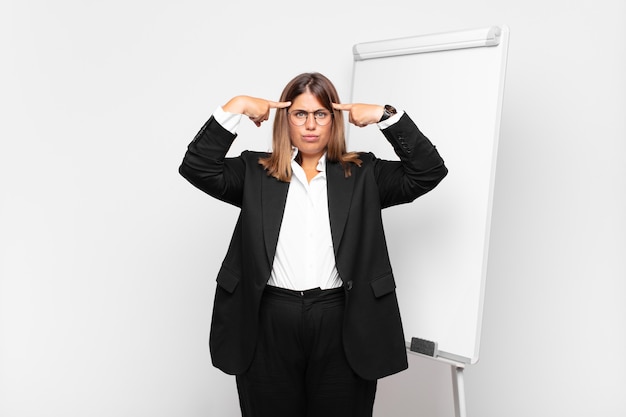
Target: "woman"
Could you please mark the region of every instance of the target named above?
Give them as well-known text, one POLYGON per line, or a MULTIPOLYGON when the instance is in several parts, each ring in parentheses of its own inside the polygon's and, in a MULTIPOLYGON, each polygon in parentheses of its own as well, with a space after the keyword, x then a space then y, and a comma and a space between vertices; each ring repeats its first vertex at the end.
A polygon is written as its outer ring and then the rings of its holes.
POLYGON ((381 218, 381 208, 410 202, 434 188, 448 173, 443 161, 430 141, 422 134, 406 113, 387 105, 363 104, 341 104, 334 85, 320 73, 303 73, 288 82, 278 102, 238 95, 216 110, 190 144, 179 171, 192 184, 212 196, 240 208, 240 213, 226 257, 218 274, 209 345, 214 366, 236 377, 242 416, 326 416, 372 416, 377 379, 407 368, 405 343, 381 218), (343 112, 346 111, 352 124, 362 127, 376 123, 401 160, 384 161, 369 153, 346 152, 343 112), (236 158, 224 157, 235 138, 240 119, 245 115, 259 127, 275 108, 272 153, 246 151, 236 158))

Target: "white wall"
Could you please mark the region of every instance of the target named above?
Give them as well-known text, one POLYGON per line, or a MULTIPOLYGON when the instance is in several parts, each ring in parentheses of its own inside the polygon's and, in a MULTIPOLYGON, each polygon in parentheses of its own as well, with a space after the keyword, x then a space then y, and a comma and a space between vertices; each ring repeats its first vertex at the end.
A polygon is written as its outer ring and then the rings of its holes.
MULTIPOLYGON (((55 2, 8 0, 0 4, 0 415, 8 417, 53 416, 236 416, 238 409, 233 379, 211 368, 207 342, 215 275, 229 239, 236 212, 193 189, 176 172, 186 146, 213 109, 237 93, 277 98, 284 84, 300 71, 321 71, 335 81, 345 101, 349 94, 353 43, 496 24, 509 24, 511 38, 494 211, 481 360, 465 372, 469 416, 625 416, 626 288, 626 82, 625 5, 623 1, 506 0, 417 2, 413 0, 297 3, 292 1, 240 2, 110 0, 106 2, 60 0, 55 2)), ((427 360, 411 358, 411 370, 381 382, 376 415, 452 416, 448 368, 427 360)), ((266 149, 270 128, 243 127, 236 148, 266 149)))

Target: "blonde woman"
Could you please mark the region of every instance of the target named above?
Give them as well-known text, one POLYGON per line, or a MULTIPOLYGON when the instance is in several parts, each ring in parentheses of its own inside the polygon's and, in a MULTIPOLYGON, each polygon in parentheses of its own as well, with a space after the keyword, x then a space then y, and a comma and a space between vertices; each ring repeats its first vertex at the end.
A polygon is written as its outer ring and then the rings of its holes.
POLYGON ((193 185, 210 195, 241 209, 227 254, 218 273, 209 347, 214 366, 235 376, 243 417, 372 416, 377 380, 407 368, 405 343, 381 216, 382 208, 412 201, 434 188, 448 172, 438 152, 405 112, 380 104, 341 104, 333 83, 318 72, 297 75, 285 87, 278 101, 238 95, 217 109, 190 144, 179 171, 193 185), (344 112, 352 124, 362 127, 375 123, 398 156, 400 161, 381 160, 370 152, 346 152, 344 112), (259 127, 269 116, 274 111, 272 153, 247 151, 234 158, 225 158, 242 118, 247 117, 259 127))

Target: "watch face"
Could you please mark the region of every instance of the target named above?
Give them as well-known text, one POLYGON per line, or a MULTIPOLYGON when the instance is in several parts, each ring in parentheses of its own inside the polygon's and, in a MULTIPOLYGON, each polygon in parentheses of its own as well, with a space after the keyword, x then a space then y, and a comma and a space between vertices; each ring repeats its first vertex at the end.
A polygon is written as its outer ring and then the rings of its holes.
POLYGON ((390 105, 385 105, 385 112, 386 112, 391 115, 393 115, 397 113, 396 109, 392 106, 390 105))

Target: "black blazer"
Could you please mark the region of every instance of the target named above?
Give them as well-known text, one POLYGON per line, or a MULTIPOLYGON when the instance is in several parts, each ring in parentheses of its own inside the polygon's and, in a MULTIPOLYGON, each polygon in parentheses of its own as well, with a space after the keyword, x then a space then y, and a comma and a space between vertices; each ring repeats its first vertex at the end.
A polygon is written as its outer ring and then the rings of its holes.
MULTIPOLYGON (((346 356, 355 373, 365 379, 377 379, 408 368, 405 342, 395 290, 395 283, 388 255, 381 215, 382 208, 412 201, 435 187, 447 175, 447 169, 435 148, 405 113, 398 122, 382 131, 401 161, 380 160, 370 153, 361 153, 362 167, 352 166, 352 175, 346 178, 341 164, 327 160, 327 183, 330 224, 337 268, 343 282, 346 298, 343 339, 346 356)), ((252 361, 257 338, 259 306, 264 288, 270 276, 289 184, 268 176, 257 160, 266 153, 246 151, 236 158, 225 158, 226 154, 235 137, 211 117, 190 144, 179 169, 180 174, 195 186, 216 198, 240 208, 240 214, 226 255, 218 274, 210 336, 210 350, 214 366, 229 374, 243 374, 252 361)))

